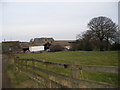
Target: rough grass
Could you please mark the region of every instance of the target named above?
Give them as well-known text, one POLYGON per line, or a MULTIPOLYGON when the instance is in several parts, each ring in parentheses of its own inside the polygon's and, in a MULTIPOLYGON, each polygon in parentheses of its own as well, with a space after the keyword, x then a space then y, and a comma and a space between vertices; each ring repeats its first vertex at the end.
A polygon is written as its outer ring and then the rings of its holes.
MULTIPOLYGON (((21 58, 32 58, 42 60, 54 62, 61 63, 71 64, 86 65, 91 65, 108 66, 118 66, 118 52, 116 51, 106 51, 102 52, 98 51, 70 51, 68 52, 58 52, 42 53, 30 53, 20 54, 16 54, 16 56, 19 56, 21 58)), ((99 82, 113 84, 113 85, 117 85, 118 83, 118 74, 106 73, 101 72, 87 71, 82 71, 82 76, 83 76, 82 78, 84 79, 91 80, 99 82)), ((48 66, 48 68, 46 68, 46 66, 42 64, 38 63, 36 63, 36 66, 42 68, 62 74, 69 76, 71 75, 71 70, 69 69, 65 69, 58 67, 52 66, 48 66)))
POLYGON ((19 56, 21 58, 32 58, 42 60, 54 62, 63 63, 70 64, 75 63, 81 65, 94 65, 109 66, 118 66, 118 52, 116 51, 106 51, 102 52, 98 51, 71 51, 67 52, 59 52, 43 53, 36 53, 20 54, 16 54, 16 56, 19 56))
POLYGON ((45 87, 40 83, 36 83, 38 82, 34 81, 31 79, 26 75, 16 70, 13 62, 14 62, 12 58, 10 58, 7 66, 7 73, 10 79, 11 88, 40 88, 45 87))

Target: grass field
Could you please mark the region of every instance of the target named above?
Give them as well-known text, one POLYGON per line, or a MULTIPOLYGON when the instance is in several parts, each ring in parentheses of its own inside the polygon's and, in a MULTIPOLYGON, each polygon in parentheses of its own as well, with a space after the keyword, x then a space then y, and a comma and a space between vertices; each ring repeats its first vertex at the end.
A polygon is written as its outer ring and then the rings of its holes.
POLYGON ((74 63, 81 65, 94 65, 109 66, 118 66, 118 52, 116 51, 106 51, 102 52, 96 51, 71 51, 67 52, 58 52, 42 53, 36 53, 20 54, 16 54, 16 56, 19 56, 21 58, 32 58, 42 60, 54 62, 63 63, 69 64, 74 63))
POLYGON ((9 61, 7 65, 7 73, 10 79, 10 87, 13 88, 43 88, 43 85, 40 83, 36 83, 38 82, 34 81, 26 75, 18 71, 17 72, 14 65, 14 61, 12 57, 11 56, 10 54, 9 57, 9 61))
MULTIPOLYGON (((15 55, 25 59, 26 58, 32 58, 42 60, 54 62, 61 63, 71 64, 75 63, 73 64, 84 65, 91 65, 108 66, 118 66, 118 52, 116 51, 106 51, 102 52, 98 51, 67 51, 63 52, 58 52, 42 53, 31 53, 15 54, 15 55)), ((83 71, 83 78, 89 80, 97 81, 98 82, 107 83, 115 85, 119 84, 118 83, 118 74, 106 73, 101 72, 87 71, 83 71)), ((61 74, 68 75, 68 77, 71 73, 70 69, 64 69, 57 67, 53 66, 49 66, 48 70, 50 70, 61 74)), ((37 63, 36 65, 41 68, 46 68, 43 64, 39 64, 37 63)))

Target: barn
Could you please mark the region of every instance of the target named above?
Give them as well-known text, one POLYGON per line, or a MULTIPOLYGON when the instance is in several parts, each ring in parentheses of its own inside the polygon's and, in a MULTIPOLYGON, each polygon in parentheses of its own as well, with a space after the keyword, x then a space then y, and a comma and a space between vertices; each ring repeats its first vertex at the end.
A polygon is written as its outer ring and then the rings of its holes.
POLYGON ((13 52, 21 50, 20 43, 19 41, 5 41, 3 42, 2 43, 2 52, 5 53, 9 52, 13 52))

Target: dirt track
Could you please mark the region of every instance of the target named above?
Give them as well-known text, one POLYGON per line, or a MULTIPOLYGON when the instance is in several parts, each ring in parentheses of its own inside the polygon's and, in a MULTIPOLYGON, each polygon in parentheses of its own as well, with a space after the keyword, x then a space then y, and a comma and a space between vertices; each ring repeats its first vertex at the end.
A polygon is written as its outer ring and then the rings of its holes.
POLYGON ((4 55, 2 55, 2 88, 10 88, 10 80, 7 74, 7 68, 8 56, 4 55))

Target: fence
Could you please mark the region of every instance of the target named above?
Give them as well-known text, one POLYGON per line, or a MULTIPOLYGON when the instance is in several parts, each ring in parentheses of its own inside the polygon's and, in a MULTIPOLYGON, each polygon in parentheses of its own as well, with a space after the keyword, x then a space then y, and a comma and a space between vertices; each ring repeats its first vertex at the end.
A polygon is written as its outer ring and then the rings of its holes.
POLYGON ((80 65, 61 64, 59 63, 50 62, 34 59, 19 59, 17 56, 14 60, 15 64, 17 70, 21 72, 21 71, 23 72, 33 79, 41 82, 47 87, 50 88, 114 88, 118 86, 114 86, 110 84, 102 83, 89 80, 86 80, 82 78, 80 80, 79 76, 83 77, 82 76, 82 72, 83 70, 86 71, 95 71, 99 72, 114 73, 118 73, 118 68, 116 67, 111 67, 105 66, 103 67, 99 66, 83 65, 80 66, 80 65), (50 66, 54 66, 57 67, 71 70, 71 74, 70 76, 57 73, 57 72, 50 71, 49 68, 50 66), (45 65, 46 68, 42 68, 38 66, 38 63, 40 63, 44 65, 45 65))

